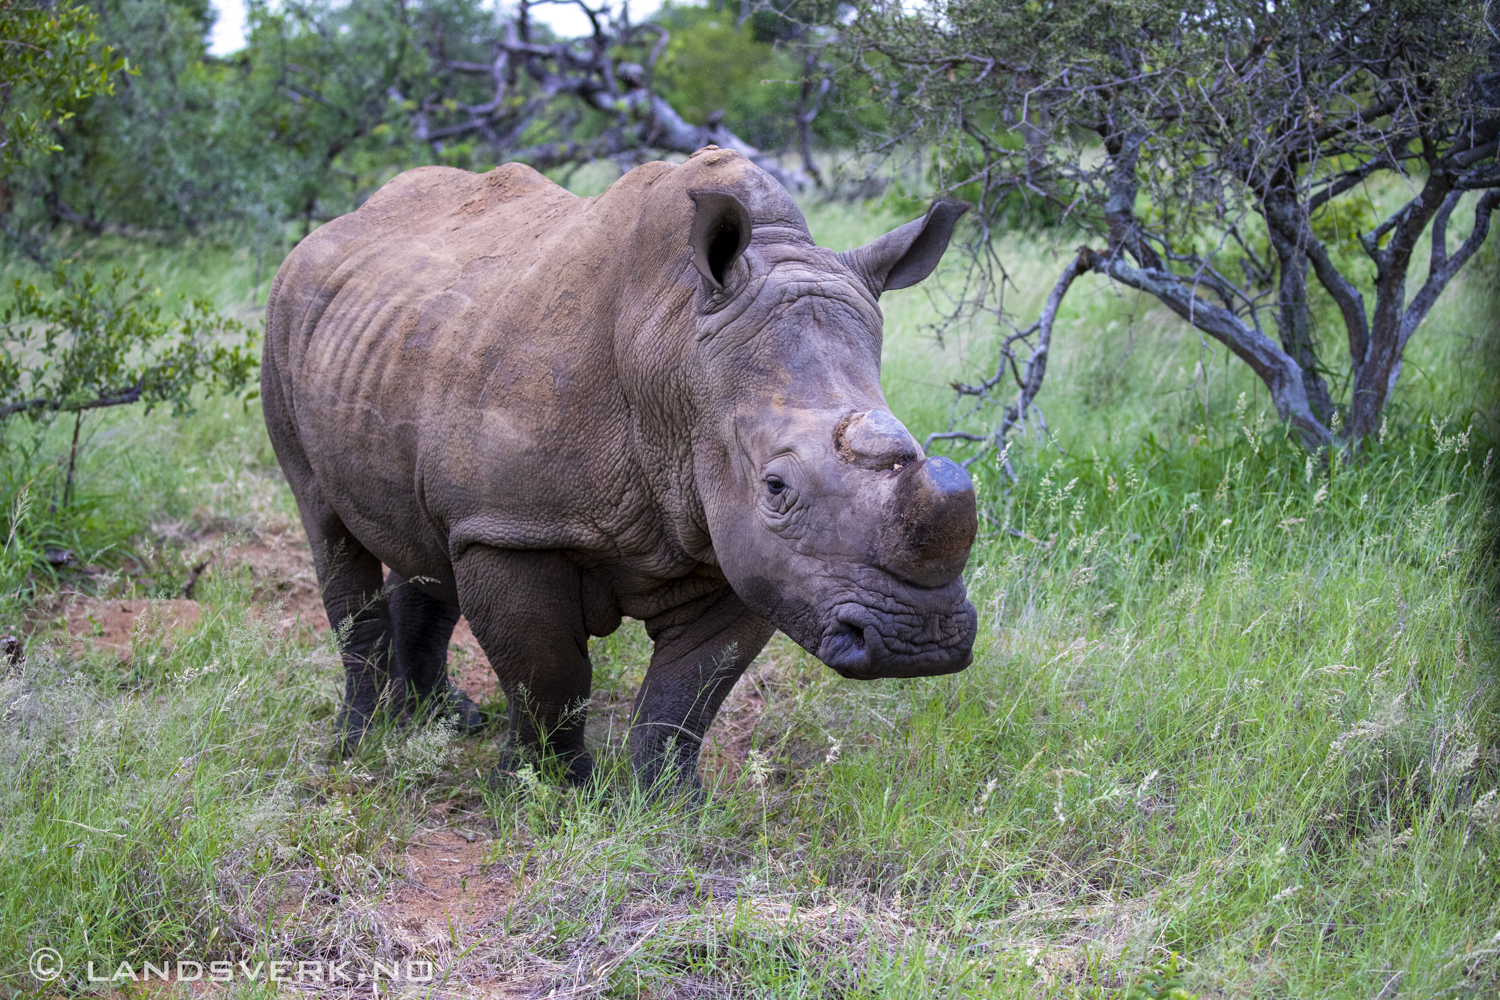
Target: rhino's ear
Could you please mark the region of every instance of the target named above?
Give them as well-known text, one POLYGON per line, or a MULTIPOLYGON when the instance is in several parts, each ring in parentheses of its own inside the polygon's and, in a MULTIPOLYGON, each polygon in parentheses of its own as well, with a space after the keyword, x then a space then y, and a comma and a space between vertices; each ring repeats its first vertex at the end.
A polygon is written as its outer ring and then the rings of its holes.
POLYGON ((733 194, 723 191, 697 191, 689 193, 696 206, 690 232, 690 243, 695 269, 716 287, 723 287, 724 280, 734 262, 749 245, 751 234, 751 221, 747 209, 733 194))
POLYGON ((937 201, 923 218, 904 225, 864 246, 838 254, 839 258, 862 278, 876 297, 884 291, 907 287, 921 281, 935 269, 948 245, 957 221, 970 207, 969 203, 958 201, 937 201))

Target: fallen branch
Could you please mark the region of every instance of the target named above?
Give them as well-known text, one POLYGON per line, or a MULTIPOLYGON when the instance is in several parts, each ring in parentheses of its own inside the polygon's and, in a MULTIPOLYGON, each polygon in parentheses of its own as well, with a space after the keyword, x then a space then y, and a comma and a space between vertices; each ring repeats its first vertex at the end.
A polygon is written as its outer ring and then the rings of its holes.
MULTIPOLYGON (((516 160, 541 168, 608 157, 621 158, 650 151, 688 155, 709 144, 740 152, 791 190, 799 192, 816 184, 815 167, 804 148, 804 169, 789 168, 734 133, 716 113, 703 126, 691 125, 651 86, 652 71, 670 36, 666 29, 654 23, 631 24, 623 7, 618 18, 608 18, 609 7, 591 8, 580 0, 578 4, 590 18, 594 31, 589 37, 543 45, 530 41, 527 4, 523 3, 517 15, 504 21, 498 37, 487 40, 494 55, 490 63, 448 59, 438 51, 431 52, 435 67, 452 73, 488 76, 493 84, 493 98, 481 103, 463 103, 442 92, 417 103, 410 112, 416 137, 441 152, 443 142, 479 135, 487 140, 497 160, 516 160), (614 115, 614 123, 597 136, 576 140, 570 135, 580 116, 570 115, 560 98, 571 98, 594 111, 614 115), (559 139, 544 144, 520 146, 520 139, 544 122, 559 139), (517 99, 515 78, 520 70, 535 84, 525 100, 517 99), (629 49, 650 47, 644 65, 624 58, 629 49)), ((806 92, 799 110, 798 129, 809 127, 831 82, 826 77, 818 87, 817 100, 809 102, 806 92)), ((404 100, 395 90, 390 96, 404 100)))

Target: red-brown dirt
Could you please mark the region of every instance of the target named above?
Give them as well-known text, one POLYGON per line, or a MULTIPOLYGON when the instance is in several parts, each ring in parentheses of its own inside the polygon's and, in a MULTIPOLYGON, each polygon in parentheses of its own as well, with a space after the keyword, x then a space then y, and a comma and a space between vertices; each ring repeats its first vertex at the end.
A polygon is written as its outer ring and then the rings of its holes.
POLYGON ((199 602, 180 599, 157 601, 142 599, 111 599, 78 597, 64 607, 67 629, 76 644, 86 644, 115 651, 123 660, 130 657, 138 619, 142 612, 154 607, 156 613, 162 615, 161 625, 169 632, 191 629, 202 619, 199 602))
MULTIPOLYGON (((227 546, 215 547, 212 538, 198 540, 196 548, 206 554, 200 580, 215 574, 243 570, 250 574, 256 608, 279 608, 279 627, 290 630, 307 629, 319 637, 331 628, 319 592, 310 549, 305 533, 296 522, 274 521, 252 532, 248 538, 227 546)), ((88 646, 107 649, 128 660, 138 617, 152 605, 166 609, 168 630, 190 629, 202 619, 199 601, 181 598, 155 602, 144 599, 104 599, 72 594, 63 600, 59 613, 76 648, 88 646)), ((498 690, 495 676, 467 621, 461 618, 450 643, 450 676, 476 703, 490 700, 498 690)))

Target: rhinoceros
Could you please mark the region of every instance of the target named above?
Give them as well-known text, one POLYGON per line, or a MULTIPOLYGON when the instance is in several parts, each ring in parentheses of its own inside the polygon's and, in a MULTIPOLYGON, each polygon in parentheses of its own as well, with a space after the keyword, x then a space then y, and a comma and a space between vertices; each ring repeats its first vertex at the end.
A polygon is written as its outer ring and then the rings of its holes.
POLYGON ((626 615, 642 621, 655 647, 635 702, 627 746, 638 782, 694 781, 701 740, 732 686, 778 628, 845 678, 941 675, 969 665, 977 618, 960 577, 977 530, 973 483, 952 460, 928 456, 889 408, 880 387, 881 293, 914 284, 934 270, 966 205, 945 202, 865 246, 838 254, 815 244, 798 206, 770 176, 737 153, 708 146, 680 164, 645 163, 593 198, 577 197, 524 165, 506 164, 484 174, 431 166, 400 173, 356 211, 325 224, 298 245, 279 270, 269 297, 262 375, 265 422, 311 543, 329 620, 345 628, 343 746, 355 746, 378 708, 434 698, 473 709, 446 681, 447 646, 460 613, 467 618, 508 699, 509 728, 501 769, 546 756, 568 781, 583 781, 594 766, 584 742, 584 708, 592 694, 588 638, 613 633, 626 615))

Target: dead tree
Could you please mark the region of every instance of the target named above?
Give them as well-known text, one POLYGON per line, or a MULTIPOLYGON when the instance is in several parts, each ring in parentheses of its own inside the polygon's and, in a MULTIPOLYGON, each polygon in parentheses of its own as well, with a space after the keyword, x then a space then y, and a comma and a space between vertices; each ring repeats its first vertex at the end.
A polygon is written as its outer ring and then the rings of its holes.
MULTIPOLYGON (((651 22, 631 23, 626 3, 614 15, 609 3, 593 8, 582 0, 570 0, 588 16, 593 31, 584 38, 536 43, 530 13, 536 3, 522 0, 515 16, 502 18, 495 36, 486 40, 493 57, 487 62, 449 59, 436 38, 425 38, 432 66, 440 73, 468 74, 489 79, 490 99, 466 104, 441 91, 422 96, 411 112, 416 137, 440 150, 443 143, 473 136, 483 137, 496 161, 515 160, 543 168, 608 158, 627 166, 643 160, 649 152, 688 154, 710 144, 738 151, 795 191, 815 182, 805 171, 787 168, 731 131, 717 114, 702 126, 690 125, 651 85, 652 73, 670 38, 667 28, 651 22), (539 132, 550 135, 546 142, 527 141, 539 132), (625 57, 639 53, 639 62, 625 57)), ((817 107, 802 112, 810 124, 817 107)), ((391 97, 404 101, 407 96, 393 90, 391 97)))

